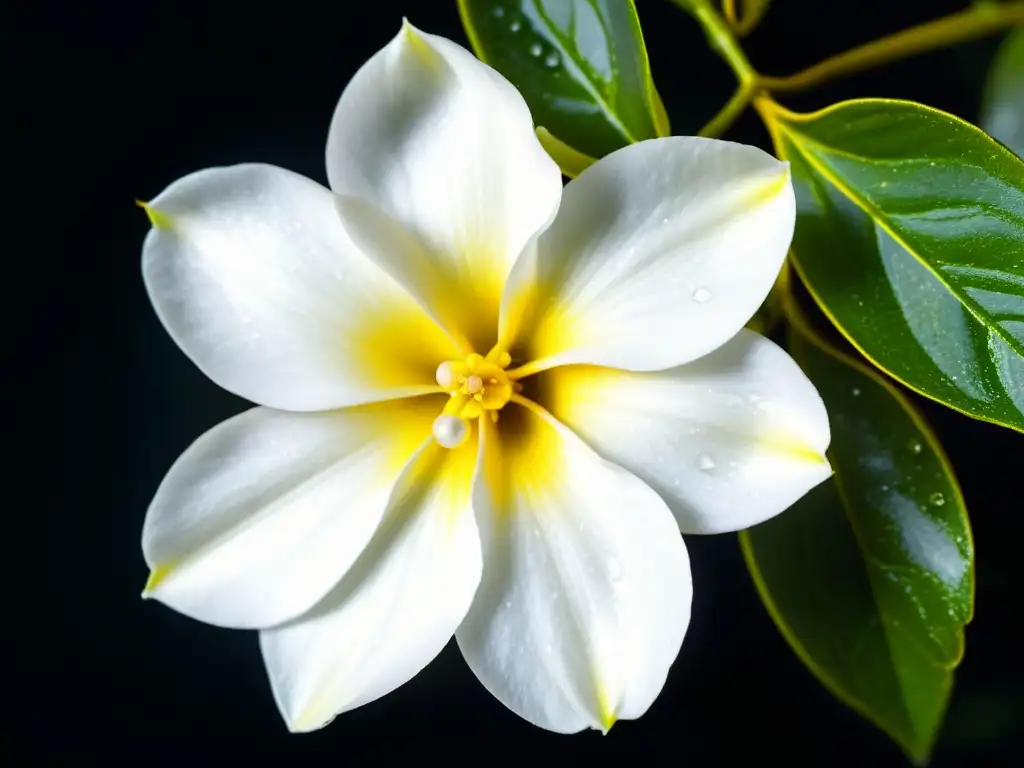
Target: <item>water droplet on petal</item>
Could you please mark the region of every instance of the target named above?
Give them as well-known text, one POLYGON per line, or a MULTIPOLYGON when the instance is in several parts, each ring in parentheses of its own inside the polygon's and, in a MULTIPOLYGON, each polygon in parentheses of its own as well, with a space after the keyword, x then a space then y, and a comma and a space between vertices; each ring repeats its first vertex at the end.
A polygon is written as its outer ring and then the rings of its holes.
POLYGON ((547 56, 544 61, 545 65, 550 68, 556 68, 560 63, 560 57, 556 54, 552 53, 547 56))
POLYGON ((529 52, 532 56, 536 57, 540 56, 543 50, 541 45, 537 43, 533 43, 529 48, 529 52))
POLYGON ((935 492, 929 495, 929 501, 932 505, 941 507, 945 504, 945 500, 944 495, 940 492, 935 492))
POLYGON ((704 303, 708 301, 712 298, 712 293, 707 287, 697 287, 692 294, 692 299, 698 303, 704 303))
POLYGON ((699 453, 696 458, 696 464, 699 470, 706 473, 712 473, 716 467, 716 464, 713 458, 707 453, 699 453))

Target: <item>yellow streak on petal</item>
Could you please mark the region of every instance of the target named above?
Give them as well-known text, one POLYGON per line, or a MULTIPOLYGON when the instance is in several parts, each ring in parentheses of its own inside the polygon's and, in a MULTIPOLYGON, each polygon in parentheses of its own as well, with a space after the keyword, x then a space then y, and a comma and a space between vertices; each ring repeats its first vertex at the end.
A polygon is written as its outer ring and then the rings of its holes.
POLYGON ((155 591, 177 567, 178 563, 175 560, 170 562, 159 564, 153 567, 142 593, 142 597, 146 599, 152 596, 155 591))
POLYGON ((607 689, 599 677, 595 677, 596 683, 596 690, 598 709, 600 716, 601 732, 606 735, 613 725, 617 722, 618 718, 617 708, 612 705, 611 698, 607 689))
POLYGON ((516 395, 510 404, 503 409, 499 423, 495 425, 485 420, 481 420, 481 428, 486 430, 483 474, 497 514, 506 515, 517 509, 534 515, 550 507, 551 496, 557 493, 563 475, 564 457, 562 438, 553 427, 531 410, 524 399, 516 395))
POLYGON ((759 435, 756 441, 767 450, 778 453, 782 453, 793 459, 819 464, 829 464, 823 453, 801 439, 781 431, 773 431, 759 435))
POLYGON ((752 208, 769 202, 781 193, 790 181, 791 172, 789 163, 785 162, 780 165, 780 172, 764 181, 751 189, 750 195, 745 202, 752 208))
POLYGON ((443 58, 421 35, 419 30, 410 23, 407 18, 403 17, 402 26, 402 32, 410 50, 423 65, 431 69, 438 69, 444 67, 445 63, 443 58))
POLYGON ((153 228, 168 230, 172 229, 173 223, 171 218, 166 214, 156 209, 148 203, 136 199, 135 204, 144 210, 153 228))
POLYGON ((439 362, 459 356, 459 350, 437 325, 412 303, 382 302, 376 304, 359 319, 359 328, 348 329, 348 338, 339 339, 338 350, 350 366, 353 360, 365 373, 369 383, 383 388, 402 387, 423 387, 424 391, 436 389, 435 373, 439 362))

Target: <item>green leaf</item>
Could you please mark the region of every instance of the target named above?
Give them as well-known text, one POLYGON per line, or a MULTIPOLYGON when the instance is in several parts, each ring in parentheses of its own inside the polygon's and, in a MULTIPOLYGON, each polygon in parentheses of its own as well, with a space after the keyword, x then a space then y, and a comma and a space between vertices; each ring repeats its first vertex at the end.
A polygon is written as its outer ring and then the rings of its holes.
POLYGON ((1024 431, 1024 162, 975 127, 950 115, 910 102, 886 100, 847 101, 811 115, 797 115, 769 102, 758 103, 782 158, 790 160, 799 213, 792 248, 797 271, 822 309, 844 334, 873 363, 918 392, 976 418, 1024 431))
POLYGON ((980 125, 992 136, 1000 141, 1019 156, 1024 156, 1024 28, 1018 28, 1009 34, 999 48, 993 61, 984 93, 980 125))
POLYGON ((666 113, 652 81, 648 59, 633 0, 459 0, 460 16, 477 57, 499 71, 520 90, 529 105, 536 125, 545 128, 563 143, 585 155, 598 158, 629 143, 670 133, 666 113))
POLYGON ((801 323, 791 337, 790 351, 821 393, 830 416, 833 443, 828 455, 836 474, 781 515, 740 534, 747 563, 761 597, 777 626, 804 664, 840 700, 881 728, 916 762, 924 762, 934 744, 952 689, 952 671, 964 653, 963 625, 972 618, 974 584, 973 544, 963 500, 951 469, 937 441, 910 404, 876 373, 827 346, 801 323))

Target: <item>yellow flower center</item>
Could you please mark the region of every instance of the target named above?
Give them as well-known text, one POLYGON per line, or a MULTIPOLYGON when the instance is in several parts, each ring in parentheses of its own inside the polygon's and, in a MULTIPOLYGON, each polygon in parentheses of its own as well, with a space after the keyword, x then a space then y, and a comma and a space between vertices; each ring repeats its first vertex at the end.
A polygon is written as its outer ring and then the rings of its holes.
POLYGON ((444 361, 438 366, 436 376, 437 384, 451 396, 442 414, 434 421, 433 433, 439 444, 447 448, 454 448, 462 444, 469 436, 469 422, 486 414, 496 423, 500 411, 522 387, 510 378, 506 370, 511 361, 510 355, 502 348, 496 347, 485 357, 474 353, 461 360, 444 361))

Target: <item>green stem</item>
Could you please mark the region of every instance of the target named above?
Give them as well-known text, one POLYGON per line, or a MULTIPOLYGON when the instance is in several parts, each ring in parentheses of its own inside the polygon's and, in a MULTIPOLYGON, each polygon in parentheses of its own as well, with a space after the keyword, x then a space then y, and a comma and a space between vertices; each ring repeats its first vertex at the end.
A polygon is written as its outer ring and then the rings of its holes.
POLYGON ((700 130, 699 135, 707 137, 715 137, 724 133, 751 102, 758 92, 759 77, 740 46, 733 31, 729 25, 708 0, 673 0, 674 3, 693 16, 703 30, 711 48, 722 57, 734 72, 740 85, 731 98, 715 116, 700 130))
POLYGON ((1011 26, 1024 24, 1024 2, 999 3, 979 2, 961 12, 909 28, 834 56, 796 74, 786 77, 760 77, 759 83, 767 91, 794 91, 808 89, 833 79, 921 53, 980 38, 1011 26))
POLYGON ((715 137, 725 132, 752 101, 762 93, 795 91, 811 88, 835 78, 921 53, 986 36, 1015 25, 1024 25, 1024 0, 999 4, 983 0, 958 13, 906 29, 825 60, 803 71, 788 77, 771 77, 759 75, 750 63, 737 40, 737 33, 709 0, 671 0, 694 18, 703 30, 711 48, 730 65, 740 84, 731 98, 700 132, 700 136, 715 137))
POLYGON ((751 102, 757 93, 756 83, 751 82, 742 84, 738 87, 731 98, 722 108, 699 132, 698 136, 713 138, 721 135, 730 127, 751 102))
POLYGON ((758 76, 736 39, 732 30, 709 0, 671 0, 678 6, 694 17, 703 30, 711 48, 723 58, 733 70, 741 84, 757 82, 758 76))

